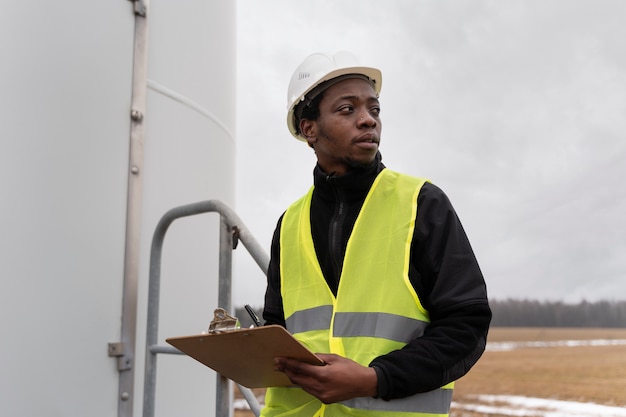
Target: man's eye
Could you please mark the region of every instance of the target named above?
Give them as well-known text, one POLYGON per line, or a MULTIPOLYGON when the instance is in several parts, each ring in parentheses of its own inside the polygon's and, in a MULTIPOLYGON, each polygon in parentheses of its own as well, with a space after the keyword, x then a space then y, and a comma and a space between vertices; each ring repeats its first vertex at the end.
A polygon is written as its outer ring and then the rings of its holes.
POLYGON ((353 106, 349 105, 344 105, 346 106, 341 106, 339 109, 340 112, 349 112, 353 111, 353 106))
POLYGON ((381 111, 380 107, 375 107, 370 110, 372 114, 379 115, 381 111))

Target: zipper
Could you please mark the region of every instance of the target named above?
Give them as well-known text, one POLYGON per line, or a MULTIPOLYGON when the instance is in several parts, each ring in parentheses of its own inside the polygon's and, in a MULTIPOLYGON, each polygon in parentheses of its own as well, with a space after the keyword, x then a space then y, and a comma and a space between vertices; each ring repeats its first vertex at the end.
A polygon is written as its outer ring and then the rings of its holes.
POLYGON ((329 227, 328 243, 329 247, 329 255, 331 259, 332 269, 332 278, 335 284, 335 294, 338 289, 339 281, 342 269, 342 260, 343 256, 342 249, 342 235, 343 225, 346 214, 346 209, 345 194, 336 185, 332 177, 327 177, 327 181, 330 182, 337 202, 335 206, 335 210, 330 222, 329 227))

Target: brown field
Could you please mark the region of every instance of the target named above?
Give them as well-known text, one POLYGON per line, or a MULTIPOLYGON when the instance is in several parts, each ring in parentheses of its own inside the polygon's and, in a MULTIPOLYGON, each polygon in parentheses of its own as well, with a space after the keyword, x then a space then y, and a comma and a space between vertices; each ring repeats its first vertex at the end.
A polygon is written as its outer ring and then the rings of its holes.
MULTIPOLYGON (((461 403, 478 394, 505 395, 515 395, 572 401, 587 402, 615 406, 626 406, 626 345, 606 346, 522 348, 509 351, 487 351, 475 367, 464 377, 457 382, 453 401, 461 403)), ((611 339, 626 340, 626 329, 520 328, 509 328, 495 327, 490 330, 489 342, 510 342, 611 339)), ((451 416, 478 417, 483 414, 473 414, 466 411, 455 413, 453 408, 451 416)), ((254 415, 251 411, 236 410, 235 417, 249 417, 254 415)))

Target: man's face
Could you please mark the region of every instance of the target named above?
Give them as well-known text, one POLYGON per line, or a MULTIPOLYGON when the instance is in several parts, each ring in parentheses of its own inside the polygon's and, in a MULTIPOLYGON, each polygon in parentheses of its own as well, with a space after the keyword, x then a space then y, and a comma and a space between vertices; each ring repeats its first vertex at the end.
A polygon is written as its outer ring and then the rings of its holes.
POLYGON ((362 79, 347 79, 328 88, 325 92, 319 106, 320 114, 316 121, 302 120, 301 128, 308 141, 314 148, 320 167, 328 174, 343 175, 353 168, 367 165, 373 161, 378 150, 381 132, 380 105, 373 88, 368 82, 362 79))

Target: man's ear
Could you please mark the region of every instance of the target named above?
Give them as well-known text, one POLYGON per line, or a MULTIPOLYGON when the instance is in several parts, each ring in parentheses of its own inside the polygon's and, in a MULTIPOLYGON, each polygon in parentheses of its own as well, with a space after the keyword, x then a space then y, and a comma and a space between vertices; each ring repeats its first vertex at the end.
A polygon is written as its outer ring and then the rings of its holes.
POLYGON ((310 147, 313 147, 313 145, 317 140, 317 125, 315 121, 307 119, 301 119, 300 122, 300 131, 302 135, 307 141, 310 147))

